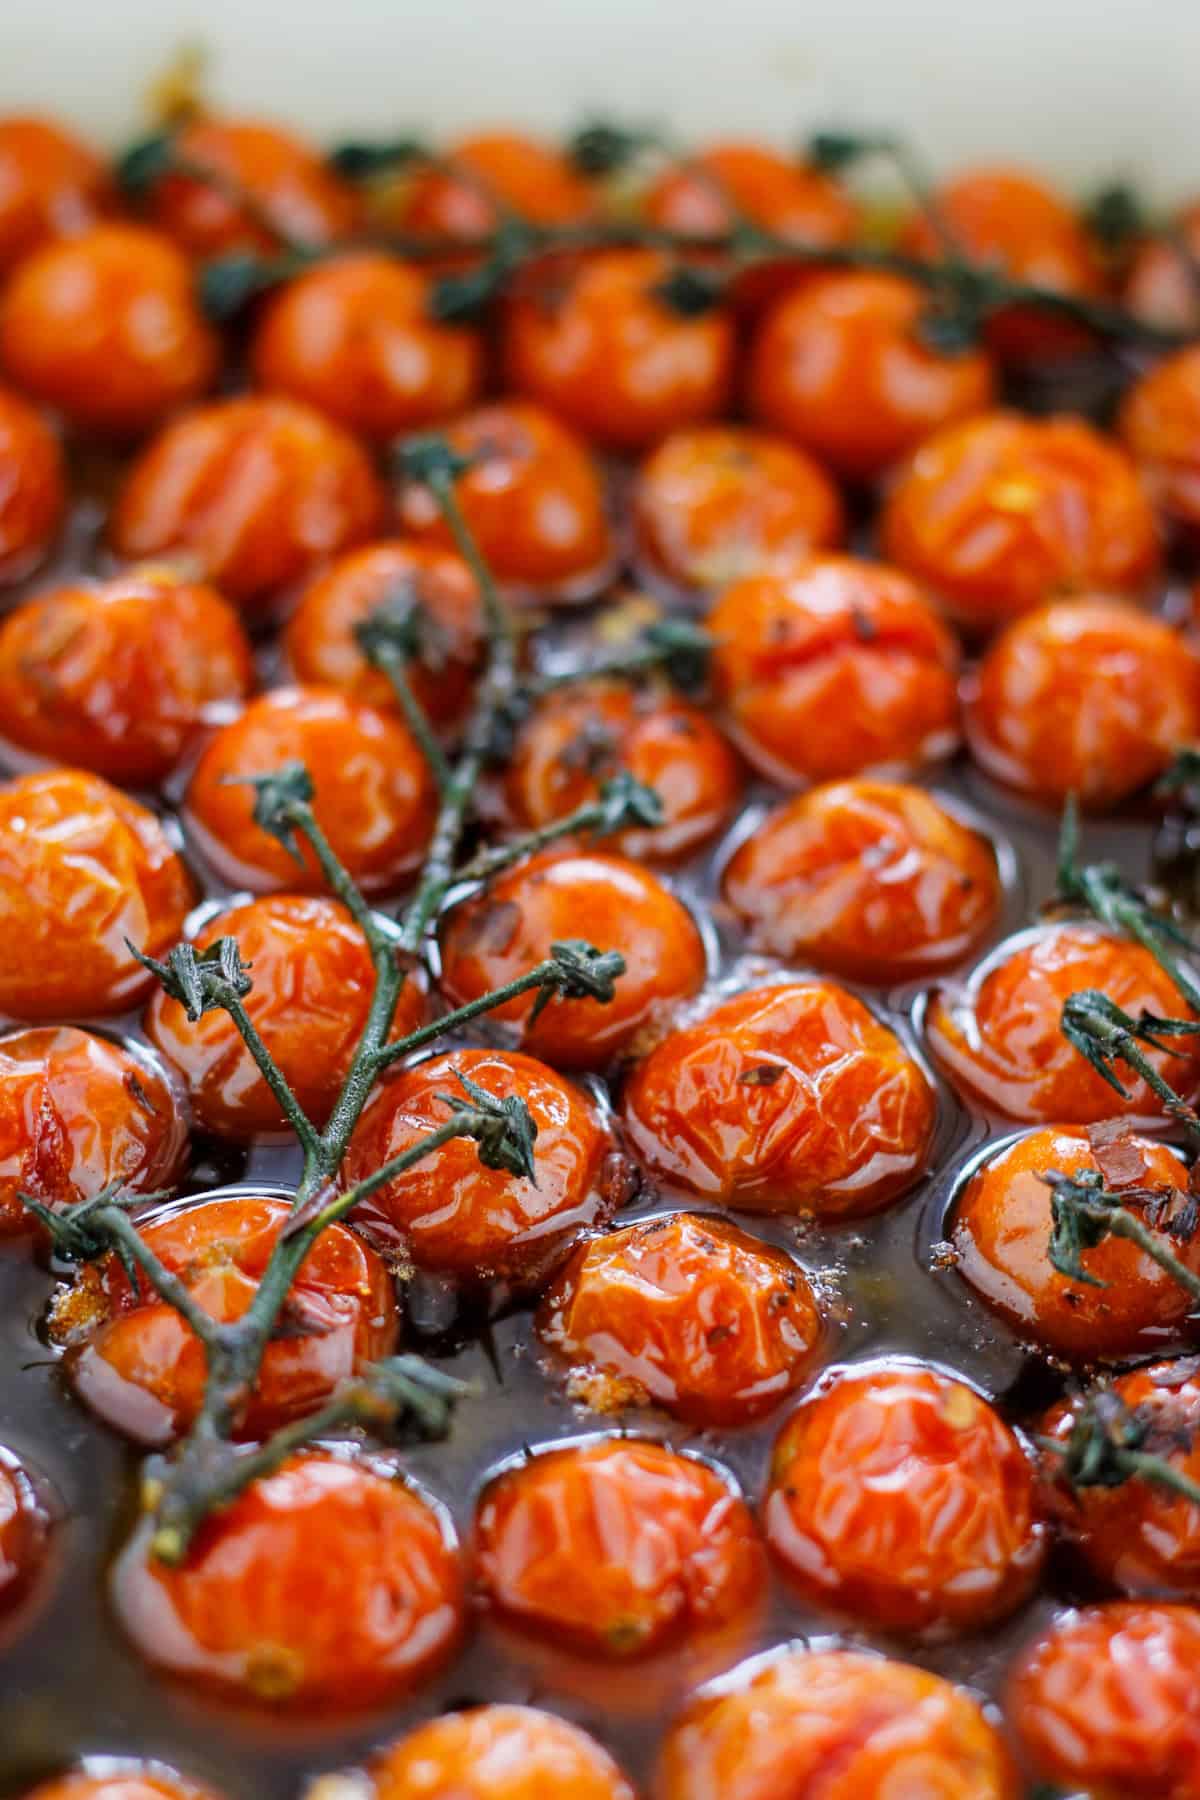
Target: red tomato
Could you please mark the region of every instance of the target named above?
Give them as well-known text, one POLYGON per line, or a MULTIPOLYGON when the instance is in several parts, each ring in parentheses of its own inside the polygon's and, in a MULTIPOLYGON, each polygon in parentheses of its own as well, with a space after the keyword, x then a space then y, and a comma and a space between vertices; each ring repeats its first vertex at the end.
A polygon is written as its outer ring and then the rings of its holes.
POLYGON ((62 455, 56 438, 38 412, 12 391, 0 389, 0 585, 21 580, 42 561, 59 530, 66 508, 66 486, 62 455))
POLYGON ((1118 419, 1119 432, 1128 452, 1136 460, 1153 498, 1168 518, 1194 537, 1200 530, 1200 346, 1180 351, 1150 368, 1127 392, 1118 419))
POLYGON ((107 171, 101 158, 86 144, 54 122, 34 116, 9 115, 0 120, 0 269, 6 270, 48 240, 85 230, 112 206, 113 197, 107 171))
MULTIPOLYGON (((534 1707, 506 1704, 492 1704, 446 1714, 420 1726, 373 1757, 367 1771, 369 1800, 478 1800, 602 1800, 635 1800, 634 1791, 605 1749, 579 1727, 534 1707)), ((318 1781, 307 1800, 321 1800, 323 1785, 318 1781)), ((336 1800, 338 1777, 332 1777, 328 1800, 336 1800)))
POLYGON ((1190 259, 1200 259, 1200 202, 1193 202, 1180 211, 1168 236, 1147 238, 1138 248, 1126 276, 1122 296, 1122 303, 1144 320, 1169 330, 1200 332, 1200 288, 1190 259))
POLYGON ((50 1512, 36 1482, 16 1455, 0 1444, 0 1620, 11 1613, 27 1599, 43 1573, 48 1555, 51 1526, 50 1512))
POLYGON ((470 241, 494 231, 503 214, 511 213, 529 223, 546 227, 584 223, 596 210, 592 186, 574 168, 568 157, 555 147, 520 133, 500 131, 475 134, 457 141, 434 163, 419 167, 401 190, 398 206, 388 208, 405 231, 470 241))

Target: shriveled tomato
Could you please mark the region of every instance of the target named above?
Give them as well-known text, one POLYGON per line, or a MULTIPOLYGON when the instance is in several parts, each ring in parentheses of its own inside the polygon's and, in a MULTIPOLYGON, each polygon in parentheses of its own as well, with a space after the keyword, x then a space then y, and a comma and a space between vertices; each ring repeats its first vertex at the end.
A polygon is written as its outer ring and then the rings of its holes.
POLYGON ((1119 433, 1129 453, 1135 459, 1151 494, 1166 516, 1193 538, 1200 533, 1200 346, 1182 350, 1153 366, 1127 391, 1119 416, 1119 433))
POLYGON ((50 1547, 51 1519, 45 1492, 16 1454, 0 1444, 0 1622, 27 1599, 43 1573, 50 1547))
POLYGON ((203 1788, 157 1763, 145 1763, 110 1757, 89 1758, 83 1767, 41 1784, 27 1796, 25 1800, 219 1800, 210 1788, 203 1788))
POLYGON ((1165 235, 1149 237, 1139 245, 1124 279, 1122 303, 1140 317, 1167 330, 1200 331, 1200 287, 1192 259, 1200 259, 1200 202, 1193 201, 1182 209, 1165 235))
POLYGON ((405 230, 469 242, 494 230, 504 215, 512 214, 529 223, 549 227, 583 222, 596 210, 592 188, 557 147, 527 135, 510 131, 475 133, 454 142, 434 164, 418 168, 388 211, 405 230))
MULTIPOLYGON (((556 1800, 636 1800, 633 1789, 605 1749, 578 1726, 537 1708, 508 1704, 492 1704, 446 1714, 419 1727, 373 1757, 366 1771, 369 1800, 480 1800, 541 1800, 552 1793, 556 1800)), ((338 1776, 310 1788, 306 1800, 338 1800, 338 1776)))
POLYGON ((8 389, 0 389, 0 584, 18 581, 28 575, 43 559, 59 529, 66 507, 65 470, 57 439, 39 413, 22 398, 8 389))
POLYGON ((86 143, 54 121, 33 115, 8 115, 0 120, 0 269, 5 270, 50 239, 81 232, 112 207, 114 197, 103 160, 86 143))

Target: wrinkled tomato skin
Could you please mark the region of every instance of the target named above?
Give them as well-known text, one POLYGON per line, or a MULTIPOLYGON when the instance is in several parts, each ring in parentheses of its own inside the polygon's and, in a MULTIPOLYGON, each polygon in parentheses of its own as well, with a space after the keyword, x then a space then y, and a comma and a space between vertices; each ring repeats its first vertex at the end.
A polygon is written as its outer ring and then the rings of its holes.
POLYGON ((190 265, 167 238, 134 225, 110 224, 46 246, 18 265, 0 300, 0 357, 13 383, 31 397, 62 412, 73 427, 85 432, 120 438, 134 437, 162 423, 170 414, 205 393, 218 373, 220 343, 197 307, 190 265))
POLYGON ((1179 351, 1150 368, 1127 390, 1118 418, 1118 427, 1124 446, 1137 463, 1150 494, 1166 516, 1194 542, 1200 537, 1200 345, 1179 351))
POLYGON ((722 1220, 681 1214, 653 1219, 592 1238, 575 1252, 541 1305, 535 1325, 543 1344, 569 1367, 569 1392, 600 1413, 650 1403, 701 1429, 741 1426, 770 1410, 810 1372, 820 1351, 823 1329, 819 1306, 804 1271, 783 1253, 722 1220))
POLYGON ((1037 419, 999 410, 944 428, 921 445, 901 472, 884 505, 879 522, 881 552, 935 594, 948 614, 970 631, 985 632, 1051 599, 1073 593, 1143 594, 1158 572, 1160 548, 1157 518, 1131 458, 1086 421, 1067 415, 1037 419))
POLYGON ((749 762, 766 777, 790 788, 872 771, 905 771, 950 753, 958 737, 957 647, 918 587, 899 571, 849 557, 819 557, 784 574, 750 577, 727 589, 709 615, 706 626, 716 641, 712 661, 714 687, 727 727, 749 762))
POLYGON ((18 1196, 22 1191, 47 1204, 69 1204, 93 1198, 113 1182, 129 1193, 152 1192, 173 1186, 182 1172, 187 1156, 187 1128, 174 1091, 151 1058, 103 1037, 68 1026, 34 1028, 0 1036, 0 1237, 29 1234, 35 1226, 18 1196))
POLYGON ((150 811, 94 775, 59 768, 0 784, 0 909, 6 924, 0 939, 0 1014, 32 1022, 120 1012, 138 1001, 150 988, 154 978, 134 960, 125 941, 159 959, 177 942, 195 894, 191 878, 158 819, 150 811))
POLYGON ((632 827, 604 841, 632 861, 671 863, 691 854, 724 826, 736 806, 743 786, 737 756, 719 730, 700 710, 660 691, 598 682, 578 685, 544 697, 518 733, 505 783, 505 797, 514 822, 526 828, 546 826, 596 798, 601 784, 624 770, 654 790, 662 803, 665 818, 658 826, 632 827))
POLYGON ((49 1555, 52 1524, 51 1513, 38 1483, 14 1453, 0 1444, 0 1631, 11 1624, 14 1612, 28 1600, 44 1573, 49 1555))
POLYGON ((532 995, 521 996, 494 1010, 489 1017, 519 1026, 521 1047, 557 1066, 572 1069, 597 1068, 634 1047, 642 1034, 661 1027, 674 1009, 699 991, 706 976, 706 954, 700 931, 685 906, 652 874, 622 857, 598 852, 551 852, 528 860, 493 882, 485 893, 458 906, 447 917, 441 935, 442 987, 454 1004, 462 1004, 511 981, 549 956, 553 943, 579 937, 602 950, 620 952, 626 964, 611 1001, 556 998, 531 1022, 532 995))
MULTIPOLYGON (((1119 1095, 1062 1035, 1060 1025, 1063 1002, 1074 993, 1096 989, 1135 1017, 1144 1010, 1158 1017, 1191 1017, 1178 991, 1147 950, 1088 922, 1068 921, 1019 934, 986 959, 963 988, 942 987, 931 996, 925 1031, 933 1055, 960 1093, 991 1112, 1026 1123, 1090 1124, 1118 1115, 1144 1128, 1163 1128, 1162 1105, 1133 1071, 1118 1071, 1128 1096, 1119 1095)), ((1191 1039, 1184 1038, 1170 1055, 1148 1048, 1143 1053, 1185 1097, 1200 1091, 1200 1071, 1191 1039)))
MULTIPOLYGON (((194 937, 197 950, 206 949, 223 936, 233 936, 254 982, 243 1006, 302 1110, 322 1130, 339 1093, 367 1019, 376 981, 373 964, 364 936, 342 905, 327 897, 283 894, 259 898, 214 915, 194 937)), ((142 1024, 148 1036, 185 1081, 195 1122, 216 1136, 243 1143, 262 1135, 292 1135, 229 1014, 215 1009, 190 1022, 182 1006, 160 990, 155 992, 142 1024)), ((422 981, 412 973, 405 980, 391 1030, 392 1037, 404 1036, 425 1021, 426 997, 422 981)))
MULTIPOLYGON (((369 1800, 469 1800, 599 1800, 637 1800, 633 1789, 602 1745, 578 1727, 538 1708, 511 1704, 489 1704, 447 1714, 420 1726, 372 1759, 367 1771, 369 1800)), ((325 1800, 324 1785, 320 1780, 308 1791, 307 1800, 325 1800)), ((328 1800, 337 1800, 337 1776, 329 1781, 328 1800)))
POLYGON ((1057 808, 1073 793, 1086 808, 1108 810, 1159 777, 1168 767, 1178 746, 1200 737, 1200 660, 1172 628, 1124 603, 1097 599, 1062 602, 1016 620, 995 640, 968 681, 964 709, 965 737, 975 760, 994 780, 1057 808))
POLYGON ((310 407, 283 396, 247 395, 219 401, 190 412, 152 439, 135 460, 117 496, 109 527, 110 546, 124 559, 179 556, 232 601, 253 614, 268 611, 287 587, 312 573, 322 561, 371 537, 385 514, 385 496, 366 453, 354 438, 310 407))
POLYGON ((925 790, 900 784, 856 780, 825 785, 793 798, 774 810, 738 848, 722 874, 723 894, 744 925, 755 949, 867 983, 896 982, 959 963, 991 928, 1000 910, 1001 888, 995 854, 988 840, 939 805, 925 790))
POLYGON ((768 1540, 790 1579, 812 1598, 881 1630, 937 1636, 981 1629, 1017 1610, 1038 1579, 1046 1549, 1046 1531, 1038 1518, 1037 1472, 1019 1441, 991 1406, 971 1388, 933 1368, 897 1363, 855 1367, 825 1378, 788 1419, 776 1442, 762 1516, 768 1540))
POLYGON ((938 428, 986 410, 994 402, 995 382, 990 360, 982 350, 946 353, 921 342, 920 324, 929 302, 919 286, 887 273, 847 272, 820 276, 780 301, 765 317, 751 345, 746 378, 747 409, 756 421, 800 446, 848 481, 867 482, 879 477, 938 428))
POLYGON ((450 1116, 444 1095, 460 1093, 459 1073, 500 1098, 521 1097, 538 1127, 534 1153, 536 1185, 525 1177, 484 1166, 473 1140, 453 1139, 358 1203, 355 1223, 387 1253, 468 1283, 499 1281, 533 1287, 565 1255, 584 1230, 605 1223, 612 1209, 618 1171, 610 1167, 611 1139, 591 1101, 545 1065, 518 1053, 465 1050, 434 1057, 387 1080, 365 1110, 351 1139, 343 1172, 348 1183, 371 1175, 450 1116))
POLYGON ((623 1095, 623 1117, 632 1150, 651 1172, 667 1183, 740 1209, 839 1218, 874 1213, 913 1185, 925 1170, 936 1118, 936 1100, 927 1078, 896 1036, 847 991, 816 979, 785 982, 742 993, 662 1041, 631 1073, 623 1095))
POLYGON ((0 120, 0 271, 6 271, 47 241, 84 231, 112 208, 114 198, 104 162, 90 147, 52 121, 33 116, 8 116, 0 120))
POLYGON ((1123 283, 1122 304, 1150 324, 1187 333, 1200 333, 1200 296, 1188 258, 1200 258, 1200 202, 1192 202, 1177 217, 1168 236, 1145 239, 1135 254, 1123 283))
POLYGON ((1184 1606, 1113 1603, 1065 1615, 1022 1655, 1009 1677, 1004 1704, 1009 1726, 1034 1774, 1072 1790, 1082 1785, 1094 1800, 1196 1800, 1200 1793, 1200 1612, 1184 1606))
POLYGON ((294 1716, 355 1712, 403 1698, 445 1663, 463 1634, 465 1612, 460 1561, 442 1515, 412 1487, 363 1461, 307 1450, 255 1482, 227 1507, 205 1520, 179 1565, 157 1560, 151 1547, 152 1519, 137 1528, 112 1567, 111 1594, 120 1623, 140 1654, 158 1670, 228 1700, 273 1708, 294 1716))
POLYGON ((524 135, 508 132, 480 133, 457 141, 435 165, 419 169, 407 185, 395 210, 398 223, 407 231, 468 241, 488 235, 497 225, 501 210, 515 214, 528 223, 550 227, 582 223, 592 216, 597 208, 592 187, 558 148, 524 135))
POLYGON ((88 1760, 87 1766, 41 1784, 27 1796, 25 1800, 221 1800, 212 1790, 202 1787, 156 1764, 139 1763, 105 1757, 88 1760))
POLYGON ((375 897, 400 890, 422 860, 433 825, 434 795, 428 763, 402 721, 327 688, 279 688, 251 702, 237 720, 221 728, 211 739, 196 765, 184 800, 185 821, 214 869, 231 884, 260 892, 284 890, 324 891, 328 886, 310 849, 304 845, 301 861, 253 822, 254 790, 240 778, 274 771, 291 761, 302 761, 314 780, 316 820, 363 891, 375 897))
MULTIPOLYGON (((992 1157, 971 1176, 958 1201, 952 1235, 959 1275, 1024 1336, 1055 1355, 1077 1361, 1122 1357, 1153 1349, 1183 1331, 1191 1304, 1185 1292, 1133 1243, 1113 1237, 1083 1253, 1083 1267, 1106 1286, 1094 1287, 1072 1281, 1055 1270, 1047 1255, 1052 1226, 1051 1193, 1038 1172, 1095 1173, 1099 1167, 1085 1130, 1063 1126, 1032 1131, 992 1157)), ((1174 1195, 1166 1216, 1178 1214, 1186 1204, 1185 1171, 1173 1151, 1149 1139, 1132 1137, 1148 1185, 1174 1195)), ((1200 1274, 1200 1243, 1178 1245, 1177 1254, 1200 1274)), ((1128 1204, 1137 1215, 1146 1210, 1131 1200, 1128 1204)))
POLYGON ((38 412, 21 397, 7 389, 0 389, 0 586, 23 579, 43 561, 60 528, 67 506, 65 467, 57 438, 38 412))
POLYGON ((766 1581, 765 1554, 749 1511, 729 1482, 709 1465, 657 1443, 629 1438, 604 1438, 535 1453, 495 1477, 484 1489, 477 1507, 474 1542, 476 1580, 491 1612, 520 1631, 601 1661, 634 1659, 692 1639, 744 1630, 761 1607, 766 1581))
POLYGON ((0 623, 0 732, 20 752, 86 769, 118 783, 152 788, 164 780, 214 715, 246 698, 254 679, 251 648, 236 613, 213 589, 180 580, 168 571, 148 569, 97 581, 78 580, 25 602, 0 623))
MULTIPOLYGON (((66 1352, 66 1367, 76 1394, 102 1420, 141 1443, 164 1446, 193 1425, 201 1407, 207 1370, 204 1348, 177 1310, 143 1286, 136 1294, 115 1255, 83 1267, 53 1305, 50 1335, 66 1352)), ((237 1422, 237 1437, 254 1441, 318 1408, 341 1381, 394 1350, 400 1322, 392 1280, 381 1258, 346 1227, 335 1223, 322 1232, 293 1282, 282 1318, 294 1317, 296 1333, 269 1343, 249 1401, 237 1422)), ((167 1269, 184 1283, 195 1302, 222 1324, 241 1318, 253 1301, 270 1256, 289 1217, 291 1204, 284 1199, 230 1195, 186 1205, 140 1225, 142 1237, 167 1269)))
POLYGON ((878 1800, 884 1795, 927 1800, 1017 1800, 1022 1788, 1002 1740, 969 1694, 925 1670, 857 1651, 792 1649, 765 1661, 754 1659, 723 1684, 719 1694, 695 1698, 666 1735, 651 1792, 655 1800, 878 1800))

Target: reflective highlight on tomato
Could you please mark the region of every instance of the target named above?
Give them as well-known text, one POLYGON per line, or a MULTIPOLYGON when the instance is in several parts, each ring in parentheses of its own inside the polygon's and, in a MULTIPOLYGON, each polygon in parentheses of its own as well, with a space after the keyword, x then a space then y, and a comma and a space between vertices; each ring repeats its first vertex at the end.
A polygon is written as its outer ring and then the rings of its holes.
POLYGON ((45 1495, 27 1468, 15 1453, 0 1444, 0 1626, 28 1599, 44 1571, 50 1549, 51 1517, 45 1495))
POLYGON ((113 196, 105 162, 85 142, 53 121, 33 115, 9 115, 0 120, 0 269, 7 270, 47 240, 84 231, 112 206, 113 196))
POLYGON ((66 478, 62 455, 55 435, 37 411, 13 391, 0 388, 0 584, 19 581, 34 570, 43 559, 56 536, 66 510, 66 478))

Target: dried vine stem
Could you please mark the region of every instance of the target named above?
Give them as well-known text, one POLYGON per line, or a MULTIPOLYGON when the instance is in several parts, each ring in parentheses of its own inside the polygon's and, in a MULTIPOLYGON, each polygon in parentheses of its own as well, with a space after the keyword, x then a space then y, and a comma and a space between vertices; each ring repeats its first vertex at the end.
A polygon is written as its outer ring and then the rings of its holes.
POLYGON ((1130 1409, 1112 1389, 1102 1389, 1081 1406, 1066 1439, 1043 1436, 1036 1438, 1038 1448, 1061 1459, 1061 1475, 1073 1488, 1117 1487, 1134 1478, 1147 1481, 1200 1506, 1200 1485, 1167 1459, 1143 1448, 1154 1430, 1154 1414, 1148 1409, 1130 1409))

